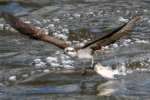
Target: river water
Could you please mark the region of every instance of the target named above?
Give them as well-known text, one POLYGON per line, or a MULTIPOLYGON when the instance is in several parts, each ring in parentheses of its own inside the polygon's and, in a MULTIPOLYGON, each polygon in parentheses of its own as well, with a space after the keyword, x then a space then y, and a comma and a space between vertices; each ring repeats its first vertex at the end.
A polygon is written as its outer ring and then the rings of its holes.
POLYGON ((78 0, 41 0, 38 2, 34 0, 30 3, 22 2, 14 3, 16 2, 5 3, 1 3, 0 7, 0 11, 5 11, 12 12, 26 22, 45 29, 51 35, 61 38, 70 40, 75 42, 80 41, 91 40, 103 33, 105 33, 123 24, 128 19, 137 15, 143 17, 129 35, 121 39, 114 44, 110 45, 107 49, 101 52, 98 52, 94 55, 95 61, 109 67, 115 67, 118 69, 125 69, 125 75, 118 75, 117 79, 108 80, 96 74, 90 74, 86 75, 78 74, 62 74, 58 73, 50 74, 49 72, 55 69, 60 70, 76 68, 85 68, 90 66, 91 62, 86 60, 80 60, 76 58, 71 58, 63 53, 63 51, 53 45, 29 38, 11 29, 1 17, 0 20, 0 83, 0 99, 3 100, 57 100, 95 100, 120 100, 124 99, 131 100, 149 100, 150 94, 150 46, 149 30, 150 24, 150 4, 149 0, 78 0), (69 35, 70 30, 76 33, 74 35, 69 35), (89 31, 96 34, 90 34, 89 31), (5 25, 5 29, 3 29, 3 25, 5 25))

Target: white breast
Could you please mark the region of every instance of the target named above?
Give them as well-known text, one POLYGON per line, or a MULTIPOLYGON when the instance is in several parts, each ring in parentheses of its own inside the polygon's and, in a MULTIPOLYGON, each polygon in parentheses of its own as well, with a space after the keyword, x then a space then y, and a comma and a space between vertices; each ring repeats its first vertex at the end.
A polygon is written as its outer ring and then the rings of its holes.
POLYGON ((78 58, 83 59, 91 59, 93 57, 92 54, 92 50, 88 48, 86 49, 82 49, 77 51, 77 54, 78 58))
POLYGON ((64 49, 65 53, 66 53, 71 56, 73 57, 77 56, 77 54, 76 50, 72 47, 67 47, 66 49, 65 47, 65 51, 64 49))

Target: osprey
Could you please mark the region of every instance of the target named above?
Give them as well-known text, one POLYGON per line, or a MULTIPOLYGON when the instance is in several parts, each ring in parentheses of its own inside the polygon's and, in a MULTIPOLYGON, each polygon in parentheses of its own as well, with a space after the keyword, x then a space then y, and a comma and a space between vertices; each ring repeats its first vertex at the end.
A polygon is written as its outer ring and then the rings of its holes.
MULTIPOLYGON (((96 50, 100 50, 103 46, 106 46, 113 43, 118 40, 122 37, 126 35, 130 32, 131 32, 135 24, 140 18, 140 16, 136 16, 134 17, 130 20, 121 26, 113 30, 112 32, 104 34, 105 35, 101 36, 95 40, 91 41, 84 45, 76 47, 71 47, 71 46, 67 41, 61 40, 55 37, 49 35, 42 29, 36 27, 30 24, 23 22, 22 20, 10 13, 2 12, 1 15, 6 21, 12 27, 19 32, 23 34, 33 38, 34 39, 35 39, 50 43, 56 46, 61 49, 63 49, 65 53, 71 56, 76 57, 83 59, 84 58, 89 59, 93 59, 93 55, 96 50)), ((100 72, 99 68, 95 68, 99 70, 100 72)), ((93 63, 93 60, 92 61, 93 63)))

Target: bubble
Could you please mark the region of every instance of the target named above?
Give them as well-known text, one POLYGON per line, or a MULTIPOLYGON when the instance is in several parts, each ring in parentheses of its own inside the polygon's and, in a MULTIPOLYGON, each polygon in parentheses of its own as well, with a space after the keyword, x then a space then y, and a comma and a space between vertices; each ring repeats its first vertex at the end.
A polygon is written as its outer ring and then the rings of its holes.
POLYGON ((127 70, 125 64, 123 62, 120 67, 119 65, 120 69, 119 67, 120 71, 121 76, 122 75, 126 75, 127 74, 126 71, 127 70))
POLYGON ((23 74, 22 77, 25 78, 29 77, 29 75, 27 74, 23 74))
POLYGON ((58 59, 55 57, 47 57, 46 60, 47 63, 56 62, 58 62, 58 59))
POLYGON ((74 18, 73 17, 69 17, 68 19, 73 20, 74 18))
POLYGON ((32 61, 36 64, 41 62, 42 60, 38 58, 36 59, 35 59, 32 61))
POLYGON ((129 20, 122 17, 119 17, 118 21, 119 20, 121 22, 128 22, 129 20))
POLYGON ((56 51, 55 54, 57 55, 61 53, 60 51, 56 51))
POLYGON ((34 24, 35 23, 39 25, 41 25, 41 22, 37 20, 34 20, 34 24))
POLYGON ((130 42, 131 44, 131 39, 127 39, 123 41, 123 46, 128 46, 129 44, 130 42))
POLYGON ((117 14, 118 13, 122 12, 120 10, 116 10, 117 14))
POLYGON ((136 13, 138 13, 137 9, 135 12, 136 13))
POLYGON ((54 32, 53 35, 58 38, 66 40, 68 39, 68 36, 63 34, 57 33, 59 32, 54 32))
POLYGON ((123 41, 130 43, 128 42, 131 42, 131 39, 127 39, 123 41))
POLYGON ((145 13, 149 11, 146 9, 143 10, 145 13))
POLYGON ((130 11, 128 9, 126 12, 126 15, 129 15, 130 13, 130 11))
POLYGON ((149 57, 147 61, 150 63, 150 59, 149 57))
POLYGON ((68 36, 63 34, 59 34, 55 37, 61 38, 65 40, 69 39, 68 38, 68 36))
POLYGON ((85 14, 95 16, 94 12, 90 11, 91 12, 88 12, 85 14))
POLYGON ((29 21, 23 21, 27 24, 31 24, 31 22, 29 21))
POLYGON ((51 71, 48 69, 43 70, 44 73, 49 73, 51 71))
POLYGON ((37 29, 41 29, 41 27, 37 26, 36 27, 37 29))
POLYGON ((9 81, 16 81, 16 76, 10 76, 9 79, 9 81))
POLYGON ((53 67, 60 67, 62 66, 58 63, 55 63, 53 62, 49 64, 53 67))
POLYGON ((67 64, 71 64, 75 61, 69 60, 64 60, 62 63, 66 65, 67 64))
POLYGON ((60 19, 58 18, 53 18, 53 21, 56 22, 60 22, 60 19))
POLYGON ((49 24, 48 27, 53 28, 56 26, 53 24, 49 24))
POLYGON ((4 24, 0 24, 0 29, 4 29, 4 24))
POLYGON ((100 49, 105 50, 109 49, 109 46, 101 46, 103 47, 100 49))
POLYGON ((150 23, 150 20, 148 20, 148 23, 150 23))
POLYGON ((45 62, 42 62, 35 64, 36 69, 37 68, 41 68, 46 67, 46 63, 45 62))
POLYGON ((75 68, 71 65, 65 65, 63 66, 67 69, 72 69, 75 68))
POLYGON ((119 47, 118 44, 114 43, 116 44, 112 44, 112 47, 115 48, 119 47))
POLYGON ((146 40, 135 39, 135 43, 140 43, 149 44, 149 42, 150 41, 146 40))
POLYGON ((78 13, 75 13, 72 15, 76 18, 80 18, 82 16, 78 13))
POLYGON ((62 32, 67 33, 69 33, 69 29, 65 28, 64 29, 63 27, 62 32))

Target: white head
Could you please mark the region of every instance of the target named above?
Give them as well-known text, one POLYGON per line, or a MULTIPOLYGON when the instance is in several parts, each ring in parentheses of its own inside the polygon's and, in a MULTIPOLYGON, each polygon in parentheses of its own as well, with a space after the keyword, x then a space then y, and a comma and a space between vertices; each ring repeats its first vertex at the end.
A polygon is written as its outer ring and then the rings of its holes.
POLYGON ((78 56, 77 55, 77 51, 72 47, 67 47, 66 49, 65 47, 65 51, 64 49, 65 53, 66 53, 71 56, 74 57, 78 56))

